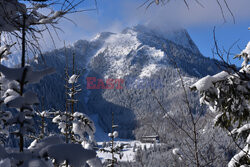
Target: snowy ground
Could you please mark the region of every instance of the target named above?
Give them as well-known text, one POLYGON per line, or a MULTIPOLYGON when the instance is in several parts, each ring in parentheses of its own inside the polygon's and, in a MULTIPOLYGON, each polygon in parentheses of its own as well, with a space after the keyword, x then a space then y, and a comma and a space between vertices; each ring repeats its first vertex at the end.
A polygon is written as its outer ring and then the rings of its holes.
MULTIPOLYGON (((118 155, 114 156, 119 160, 117 161, 134 161, 136 151, 138 147, 145 148, 145 145, 147 149, 154 146, 153 145, 152 143, 141 143, 140 141, 134 140, 128 140, 116 138, 115 141, 115 145, 121 145, 121 144, 125 145, 123 151, 123 156, 121 160, 118 155), (135 145, 136 145, 135 149, 133 149, 135 145)), ((103 143, 103 142, 107 142, 110 141, 110 138, 109 138, 107 133, 104 132, 102 128, 98 123, 98 115, 97 114, 90 116, 94 123, 96 128, 95 138, 100 149, 102 147, 103 143)), ((102 161, 102 162, 106 159, 111 159, 111 153, 102 152, 98 151, 97 154, 97 155, 102 161)), ((159 142, 157 145, 160 144, 159 142)), ((107 149, 108 147, 104 148, 107 149)))
MULTIPOLYGON (((123 150, 123 156, 121 160, 118 155, 114 156, 119 160, 117 161, 127 161, 131 162, 135 161, 135 154, 138 147, 145 148, 145 145, 147 149, 154 146, 153 145, 152 143, 142 143, 139 141, 134 140, 128 141, 123 141, 123 139, 119 140, 118 138, 116 142, 115 140, 115 145, 126 144, 125 148, 123 150), (132 149, 134 148, 134 145, 136 145, 136 149, 132 149)), ((106 153, 98 151, 97 154, 97 155, 102 161, 102 162, 106 159, 111 159, 111 153, 106 153)), ((98 145, 101 147, 103 143, 104 142, 98 142, 98 145)), ((158 142, 157 146, 159 144, 158 142)))

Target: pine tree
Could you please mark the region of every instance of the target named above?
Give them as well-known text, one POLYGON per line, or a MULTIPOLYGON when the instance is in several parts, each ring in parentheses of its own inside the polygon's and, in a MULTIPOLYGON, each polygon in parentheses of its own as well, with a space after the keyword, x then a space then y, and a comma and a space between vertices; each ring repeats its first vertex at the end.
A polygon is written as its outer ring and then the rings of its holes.
POLYGON ((122 151, 124 146, 123 144, 119 145, 115 145, 115 138, 119 137, 118 136, 118 132, 114 130, 119 126, 114 123, 114 112, 112 112, 112 128, 111 133, 108 134, 109 138, 110 136, 110 140, 109 144, 110 142, 109 146, 111 147, 106 148, 102 148, 98 151, 109 153, 111 154, 111 159, 107 159, 107 164, 108 162, 107 166, 114 167, 117 163, 118 165, 118 161, 116 157, 114 156, 117 155, 118 155, 120 159, 121 159, 123 155, 122 151))

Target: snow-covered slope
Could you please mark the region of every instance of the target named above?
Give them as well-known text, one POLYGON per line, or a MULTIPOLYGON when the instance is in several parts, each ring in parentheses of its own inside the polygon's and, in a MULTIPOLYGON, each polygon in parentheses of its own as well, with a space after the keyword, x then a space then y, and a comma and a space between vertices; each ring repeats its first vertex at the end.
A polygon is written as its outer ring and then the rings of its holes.
MULTIPOLYGON (((85 69, 82 76, 79 81, 82 85, 83 89, 82 93, 78 96, 79 102, 77 107, 78 111, 83 112, 89 115, 97 114, 99 124, 106 132, 110 131, 111 125, 111 113, 115 112, 115 123, 119 125, 118 129, 120 137, 127 138, 137 137, 146 133, 152 133, 152 129, 143 130, 140 128, 145 128, 141 121, 149 120, 154 121, 153 115, 161 111, 152 94, 152 88, 157 97, 162 100, 163 104, 170 109, 175 104, 181 103, 179 96, 181 93, 180 81, 174 65, 173 60, 176 62, 184 77, 184 80, 187 85, 191 84, 198 78, 209 74, 211 75, 219 71, 214 60, 203 57, 194 43, 186 31, 182 29, 173 31, 164 32, 150 29, 144 26, 136 26, 131 28, 127 28, 120 33, 102 32, 90 41, 80 40, 65 49, 59 49, 52 52, 45 53, 46 65, 55 67, 58 73, 47 77, 41 84, 34 87, 40 96, 40 98, 45 97, 44 102, 47 108, 64 109, 64 81, 65 53, 68 57, 68 65, 72 63, 71 56, 74 52, 76 55, 76 65, 80 70, 85 69), (111 78, 115 79, 122 78, 125 82, 123 87, 128 86, 128 82, 133 86, 128 89, 110 89, 106 90, 98 89, 86 89, 86 77, 96 77, 96 79, 104 79, 111 78), (161 87, 151 87, 145 84, 152 81, 156 82, 161 87)), ((41 64, 36 66, 41 69, 41 64)))
MULTIPOLYGON (((186 49, 195 54, 200 54, 198 48, 196 47, 186 31, 187 30, 179 30, 167 32, 156 32, 156 30, 153 30, 140 25, 132 28, 125 29, 122 33, 105 35, 106 39, 103 43, 103 47, 95 54, 92 60, 92 63, 101 55, 103 59, 107 60, 110 62, 107 70, 105 71, 104 78, 114 77, 117 78, 122 78, 130 74, 131 70, 137 67, 137 63, 144 60, 146 61, 141 70, 139 77, 141 78, 148 77, 152 74, 156 73, 163 63, 163 67, 167 64, 166 57, 163 46, 166 42, 170 41, 186 49), (163 45, 158 47, 150 45, 159 40, 158 45, 163 45), (151 39, 156 40, 154 41, 150 41, 151 39)), ((91 41, 98 41, 102 40, 104 35, 99 34, 91 41)))

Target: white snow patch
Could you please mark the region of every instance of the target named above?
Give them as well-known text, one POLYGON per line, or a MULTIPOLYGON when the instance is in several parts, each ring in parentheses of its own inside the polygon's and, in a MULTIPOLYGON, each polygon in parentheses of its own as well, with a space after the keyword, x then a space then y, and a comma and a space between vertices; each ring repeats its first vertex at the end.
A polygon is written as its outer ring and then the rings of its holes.
MULTIPOLYGON (((104 58, 111 62, 111 66, 104 76, 110 76, 110 75, 117 78, 121 78, 125 76, 129 72, 126 65, 127 59, 126 57, 131 51, 136 49, 140 44, 140 43, 137 39, 136 34, 128 33, 126 34, 113 34, 111 35, 106 39, 104 44, 102 48, 97 52, 93 58, 99 55, 99 54, 103 54, 104 58)), ((98 34, 97 37, 98 39, 98 34)))
POLYGON ((156 64, 151 64, 143 68, 140 75, 139 74, 139 78, 149 77, 153 74, 156 73, 158 69, 156 64))

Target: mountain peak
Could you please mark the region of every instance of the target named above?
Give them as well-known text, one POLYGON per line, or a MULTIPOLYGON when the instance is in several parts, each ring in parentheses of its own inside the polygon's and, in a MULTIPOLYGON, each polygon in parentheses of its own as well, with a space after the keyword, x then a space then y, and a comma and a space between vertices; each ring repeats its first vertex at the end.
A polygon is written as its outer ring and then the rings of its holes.
POLYGON ((187 49, 188 49, 193 52, 199 54, 200 52, 189 35, 186 29, 180 28, 176 28, 158 27, 153 27, 142 25, 137 25, 131 28, 127 28, 122 31, 123 34, 130 33, 137 34, 137 36, 145 36, 143 37, 148 36, 149 38, 153 37, 157 37, 161 39, 168 40, 187 49))
POLYGON ((102 33, 98 33, 91 41, 94 41, 101 40, 101 41, 106 39, 112 35, 116 33, 108 32, 100 32, 102 33))

